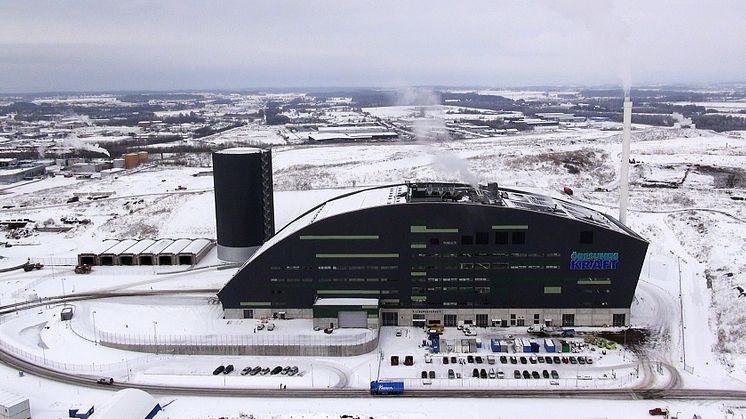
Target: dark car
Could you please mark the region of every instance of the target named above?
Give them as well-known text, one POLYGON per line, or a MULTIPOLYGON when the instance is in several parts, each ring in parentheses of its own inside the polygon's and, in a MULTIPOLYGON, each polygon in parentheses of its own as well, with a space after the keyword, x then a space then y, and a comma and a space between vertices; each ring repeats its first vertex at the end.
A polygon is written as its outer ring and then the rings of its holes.
POLYGON ((256 375, 262 371, 262 368, 259 366, 257 366, 252 369, 250 373, 251 376, 255 376, 256 375))
POLYGON ((475 378, 479 378, 479 370, 476 368, 474 368, 472 373, 472 377, 475 378))
POLYGON ((552 359, 555 364, 560 364, 561 362, 560 357, 558 356, 553 356, 552 359))
POLYGON ((545 358, 542 356, 538 356, 537 358, 539 363, 545 363, 545 358))
POLYGON ((480 372, 480 378, 484 379, 488 378, 488 375, 486 370, 485 369, 481 369, 480 372))
POLYGON ((477 364, 482 364, 483 362, 483 358, 481 356, 477 356, 476 355, 475 360, 477 364))
POLYGON ((517 360, 516 356, 511 356, 509 357, 511 364, 517 364, 517 360))
POLYGON ((391 365, 392 366, 397 366, 399 363, 399 357, 395 355, 392 355, 390 359, 391 365))
POLYGON ((291 367, 289 366, 284 367, 281 371, 281 375, 287 375, 287 374, 290 370, 291 367))
POLYGON ((443 361, 441 362, 445 365, 448 365, 449 363, 449 358, 447 357, 443 357, 443 361))
POLYGON ((531 364, 536 364, 537 362, 536 358, 535 356, 531 356, 530 358, 529 356, 529 360, 531 364))
POLYGON ((522 356, 521 355, 520 360, 521 364, 527 364, 527 360, 526 357, 522 356))
POLYGON ((282 371, 283 367, 279 366, 276 366, 275 368, 270 371, 270 375, 275 375, 279 374, 282 371))
POLYGON ((297 374, 299 372, 299 368, 297 366, 293 366, 288 372, 289 377, 290 376, 293 376, 297 374))
POLYGON ((499 359, 502 364, 507 364, 508 360, 507 362, 507 357, 505 356, 500 356, 499 359))
POLYGON ((429 377, 430 379, 434 379, 436 378, 435 371, 431 371, 433 370, 429 371, 429 377))
POLYGON ((579 364, 584 364, 582 365, 586 364, 586 360, 584 356, 580 356, 582 357, 578 357, 577 360, 579 364))
POLYGON ((577 358, 573 357, 569 357, 569 360, 571 364, 578 364, 578 362, 577 358))
POLYGON ((540 377, 540 375, 537 371, 533 371, 531 372, 532 378, 537 379, 541 378, 540 377))
POLYGON ((514 370, 514 377, 515 379, 519 379, 521 378, 521 374, 519 370, 514 370))
POLYGON ((552 369, 551 374, 552 379, 559 379, 559 375, 557 371, 552 369))
POLYGON ((422 379, 426 379, 428 376, 428 375, 427 371, 423 370, 422 372, 421 370, 421 377, 422 379))
POLYGON ((550 375, 548 371, 547 370, 543 370, 542 373, 543 378, 546 379, 550 378, 550 375))
POLYGON ((252 370, 253 368, 249 366, 246 366, 240 373, 240 375, 245 375, 249 374, 252 370))
POLYGON ((569 363, 569 358, 567 356, 563 356, 562 359, 562 363, 567 364, 569 363))
POLYGON ((467 362, 470 363, 474 363, 474 357, 472 355, 468 355, 467 358, 467 362))
POLYGON ((523 378, 528 379, 532 378, 531 377, 530 373, 528 372, 530 371, 524 370, 523 373, 523 378))
POLYGON ((260 372, 260 375, 264 375, 262 376, 269 374, 271 372, 270 368, 266 367, 267 368, 263 368, 260 372))
POLYGON ((407 355, 406 357, 405 355, 404 365, 406 366, 410 366, 414 365, 414 363, 413 356, 409 355, 407 355))
POLYGON ((454 356, 453 355, 450 359, 450 361, 452 364, 456 364, 457 362, 457 358, 454 356))
POLYGON ((553 362, 553 360, 551 356, 546 356, 544 357, 547 364, 552 364, 553 362))
POLYGON ((106 385, 112 385, 114 381, 113 378, 109 377, 102 377, 97 380, 98 385, 99 384, 106 385))
POLYGON ((234 366, 231 364, 230 364, 226 366, 223 372, 225 374, 229 374, 234 370, 234 366))
POLYGON ((223 373, 225 369, 225 366, 221 365, 220 366, 216 368, 213 372, 213 375, 217 375, 223 373))
POLYGON ((449 369, 448 372, 448 377, 449 379, 453 379, 455 378, 455 374, 453 369, 449 369))

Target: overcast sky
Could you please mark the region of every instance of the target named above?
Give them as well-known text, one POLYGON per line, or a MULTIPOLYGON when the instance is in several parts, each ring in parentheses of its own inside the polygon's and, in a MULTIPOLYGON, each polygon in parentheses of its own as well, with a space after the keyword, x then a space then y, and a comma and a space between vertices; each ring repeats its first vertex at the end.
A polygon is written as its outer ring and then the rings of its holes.
POLYGON ((0 1, 0 92, 95 90, 145 90, 328 86, 484 85, 499 86, 574 84, 620 84, 627 78, 634 84, 734 82, 746 79, 746 0, 728 0, 522 1, 352 0, 260 1, 144 1, 134 0, 0 1))

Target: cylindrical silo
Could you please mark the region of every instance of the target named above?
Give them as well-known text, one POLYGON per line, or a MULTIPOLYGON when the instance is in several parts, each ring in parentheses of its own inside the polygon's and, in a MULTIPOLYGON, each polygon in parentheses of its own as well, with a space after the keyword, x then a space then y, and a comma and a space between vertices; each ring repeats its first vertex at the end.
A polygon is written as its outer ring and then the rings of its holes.
POLYGON ((225 149, 212 154, 215 192, 218 258, 227 261, 245 261, 255 252, 257 248, 274 234, 273 185, 271 155, 271 150, 248 148, 225 149))

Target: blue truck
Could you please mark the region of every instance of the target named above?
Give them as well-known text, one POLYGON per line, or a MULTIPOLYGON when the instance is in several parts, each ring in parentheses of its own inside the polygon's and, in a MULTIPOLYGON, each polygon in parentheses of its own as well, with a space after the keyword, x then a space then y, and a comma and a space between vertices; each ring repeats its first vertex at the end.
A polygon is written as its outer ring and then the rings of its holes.
POLYGON ((384 381, 371 381, 370 386, 370 390, 371 394, 376 395, 394 395, 403 394, 404 390, 404 382, 384 381))

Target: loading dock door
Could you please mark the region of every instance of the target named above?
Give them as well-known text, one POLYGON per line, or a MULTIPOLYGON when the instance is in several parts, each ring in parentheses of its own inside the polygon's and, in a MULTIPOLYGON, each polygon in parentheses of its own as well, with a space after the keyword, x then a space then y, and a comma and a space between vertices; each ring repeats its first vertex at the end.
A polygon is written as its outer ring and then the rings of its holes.
POLYGON ((364 311, 339 311, 338 314, 338 328, 367 328, 368 325, 367 320, 367 313, 364 311))

